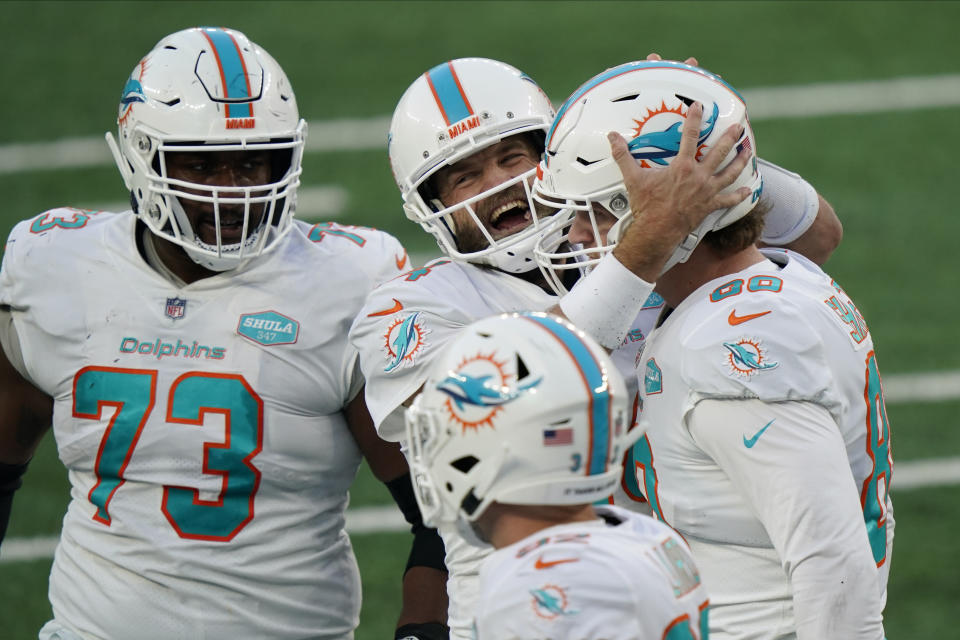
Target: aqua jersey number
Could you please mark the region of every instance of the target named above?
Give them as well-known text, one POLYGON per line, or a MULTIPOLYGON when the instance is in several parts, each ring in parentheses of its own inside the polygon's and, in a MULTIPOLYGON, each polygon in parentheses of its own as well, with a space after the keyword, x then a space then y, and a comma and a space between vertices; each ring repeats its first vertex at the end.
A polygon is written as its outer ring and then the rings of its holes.
MULTIPOLYGON (((254 517, 254 498, 260 485, 260 472, 253 464, 253 458, 261 451, 263 434, 263 402, 240 375, 194 372, 183 375, 172 384, 169 392, 167 422, 170 428, 202 427, 208 413, 223 414, 226 431, 223 442, 206 442, 198 455, 198 463, 205 473, 220 477, 222 489, 213 500, 202 500, 197 488, 164 485, 162 511, 179 536, 184 538, 229 541, 254 517)), ((74 381, 74 418, 102 420, 104 407, 116 407, 115 412, 104 432, 94 470, 98 480, 87 497, 97 508, 94 519, 108 526, 112 523, 109 506, 113 496, 125 481, 125 471, 156 401, 157 371, 88 366, 78 372, 74 381)))

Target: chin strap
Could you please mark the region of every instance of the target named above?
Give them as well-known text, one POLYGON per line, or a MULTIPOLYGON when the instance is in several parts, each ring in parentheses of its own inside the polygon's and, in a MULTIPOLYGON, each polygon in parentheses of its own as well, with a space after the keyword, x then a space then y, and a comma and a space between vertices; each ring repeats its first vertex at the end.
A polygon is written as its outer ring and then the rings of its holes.
POLYGON ((142 232, 142 243, 145 262, 161 275, 170 281, 176 286, 181 288, 187 285, 185 281, 168 268, 158 254, 155 243, 155 236, 148 228, 144 228, 142 232))

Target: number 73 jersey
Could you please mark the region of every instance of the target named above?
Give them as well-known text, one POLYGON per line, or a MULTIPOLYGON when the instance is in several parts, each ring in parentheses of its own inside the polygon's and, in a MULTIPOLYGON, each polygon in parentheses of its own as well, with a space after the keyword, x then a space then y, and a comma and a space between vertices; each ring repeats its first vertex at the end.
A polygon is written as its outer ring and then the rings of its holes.
POLYGON ((343 525, 348 491, 361 458, 340 411, 361 385, 345 334, 373 284, 395 275, 396 239, 378 232, 299 223, 276 250, 245 267, 177 288, 146 265, 137 248, 135 215, 58 210, 19 224, 10 236, 0 277, 0 302, 11 307, 27 377, 54 399, 54 435, 71 483, 71 498, 51 576, 50 595, 56 619, 98 637, 126 637, 134 627, 139 638, 260 637, 344 637, 357 624, 359 605, 359 575, 343 525))

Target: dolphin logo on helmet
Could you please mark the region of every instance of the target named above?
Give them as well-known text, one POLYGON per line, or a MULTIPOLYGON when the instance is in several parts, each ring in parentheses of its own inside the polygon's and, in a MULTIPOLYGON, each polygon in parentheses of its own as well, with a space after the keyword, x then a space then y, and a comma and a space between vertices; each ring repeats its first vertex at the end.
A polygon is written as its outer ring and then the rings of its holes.
POLYGON ((437 384, 436 388, 450 397, 459 409, 463 409, 465 404, 483 407, 492 407, 505 404, 515 399, 525 392, 535 387, 542 381, 542 377, 530 382, 522 384, 515 391, 504 391, 504 388, 488 382, 493 375, 487 375, 476 377, 460 373, 449 375, 437 384))
MULTIPOLYGON (((646 159, 663 166, 669 164, 662 159, 676 156, 679 150, 682 135, 680 129, 682 123, 678 121, 665 130, 645 133, 636 137, 627 143, 632 156, 638 159, 646 159), (639 151, 648 148, 657 149, 654 151, 639 151)), ((712 133, 716 124, 719 113, 718 104, 714 103, 711 115, 706 119, 706 125, 699 135, 698 140, 698 146, 702 144, 712 133)))
POLYGON ((145 97, 141 83, 138 79, 131 77, 128 80, 123 89, 121 97, 120 104, 124 107, 136 102, 145 102, 145 97))

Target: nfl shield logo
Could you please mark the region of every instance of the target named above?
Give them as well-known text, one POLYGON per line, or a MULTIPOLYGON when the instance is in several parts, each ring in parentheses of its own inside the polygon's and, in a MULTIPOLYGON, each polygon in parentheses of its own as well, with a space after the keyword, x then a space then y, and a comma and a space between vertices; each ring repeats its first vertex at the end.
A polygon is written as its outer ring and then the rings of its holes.
POLYGON ((172 319, 178 319, 183 317, 185 313, 186 300, 178 298, 167 298, 166 302, 165 313, 166 316, 172 319))

